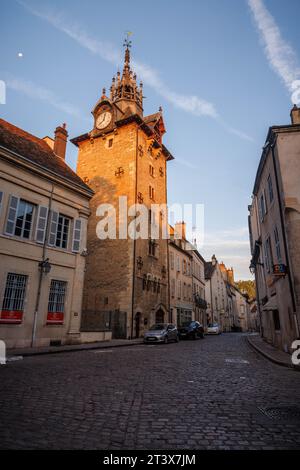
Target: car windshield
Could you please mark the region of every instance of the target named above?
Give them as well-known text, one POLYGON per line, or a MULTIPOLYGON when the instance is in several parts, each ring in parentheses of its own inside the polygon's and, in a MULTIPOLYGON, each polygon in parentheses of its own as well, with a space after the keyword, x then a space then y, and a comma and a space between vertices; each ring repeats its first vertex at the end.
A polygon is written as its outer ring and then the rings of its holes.
POLYGON ((208 325, 209 328, 216 327, 218 327, 218 324, 216 323, 211 324, 213 323, 211 323, 209 324, 208 325))
POLYGON ((186 327, 184 326, 188 326, 193 322, 189 321, 184 321, 186 322, 182 322, 181 326, 186 327))
POLYGON ((150 329, 151 330, 162 330, 167 328, 167 324, 157 324, 153 325, 150 329))

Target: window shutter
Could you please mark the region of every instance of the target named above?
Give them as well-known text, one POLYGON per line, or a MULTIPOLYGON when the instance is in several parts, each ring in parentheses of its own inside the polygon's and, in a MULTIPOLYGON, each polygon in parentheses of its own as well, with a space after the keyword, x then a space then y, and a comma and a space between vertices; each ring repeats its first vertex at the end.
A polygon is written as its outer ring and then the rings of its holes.
POLYGON ((6 225, 6 231, 5 229, 6 234, 13 235, 14 233, 15 225, 16 221, 19 198, 16 197, 11 195, 10 198, 8 214, 6 225))
POLYGON ((49 240, 49 244, 50 246, 54 246, 55 245, 57 232, 58 218, 59 214, 57 212, 53 211, 51 211, 51 220, 50 227, 49 240))
POLYGON ((46 234, 47 223, 48 209, 48 208, 43 206, 39 206, 37 223, 36 232, 36 241, 39 243, 44 243, 46 234))
POLYGON ((80 248, 81 232, 81 228, 82 222, 81 224, 81 219, 75 219, 74 221, 73 240, 72 251, 75 252, 79 252, 80 248))

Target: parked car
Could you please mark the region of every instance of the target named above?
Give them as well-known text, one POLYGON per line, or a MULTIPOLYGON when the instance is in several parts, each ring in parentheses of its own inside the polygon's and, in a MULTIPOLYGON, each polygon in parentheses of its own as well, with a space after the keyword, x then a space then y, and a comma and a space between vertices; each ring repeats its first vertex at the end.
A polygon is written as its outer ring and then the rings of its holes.
POLYGON ((209 323, 207 327, 207 334, 213 334, 217 335, 221 334, 221 329, 219 324, 217 323, 209 323))
POLYGON ((187 321, 182 323, 182 325, 178 327, 178 331, 180 339, 191 339, 204 338, 204 329, 202 325, 197 321, 187 321))
POLYGON ((152 326, 149 330, 145 332, 144 337, 144 343, 168 343, 169 341, 173 341, 178 342, 179 340, 178 332, 177 328, 174 324, 170 324, 156 324, 152 326))

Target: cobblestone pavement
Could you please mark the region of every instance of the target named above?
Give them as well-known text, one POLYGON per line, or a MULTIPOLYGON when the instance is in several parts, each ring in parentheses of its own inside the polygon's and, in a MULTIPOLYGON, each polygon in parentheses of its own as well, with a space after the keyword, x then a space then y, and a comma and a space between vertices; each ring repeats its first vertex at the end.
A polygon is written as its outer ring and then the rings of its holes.
POLYGON ((207 337, 203 340, 193 341, 183 341, 177 344, 126 347, 103 350, 74 352, 24 358, 0 367, 0 448, 96 449, 300 449, 300 415, 293 408, 299 406, 300 388, 300 373, 271 363, 250 348, 243 334, 224 334, 218 337, 207 337), (272 418, 265 415, 260 408, 290 406, 287 412, 272 418))

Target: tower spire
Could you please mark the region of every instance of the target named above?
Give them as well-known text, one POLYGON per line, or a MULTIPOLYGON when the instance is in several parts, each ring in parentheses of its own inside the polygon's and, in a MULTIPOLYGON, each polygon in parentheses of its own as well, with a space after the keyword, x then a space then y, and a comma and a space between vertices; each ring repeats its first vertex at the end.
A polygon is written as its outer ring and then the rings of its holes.
POLYGON ((129 38, 132 33, 128 31, 124 40, 123 45, 125 49, 124 62, 122 77, 120 76, 120 72, 117 73, 117 79, 113 79, 112 85, 110 89, 112 101, 118 103, 118 105, 124 112, 128 112, 128 108, 134 114, 142 115, 143 110, 142 103, 143 98, 142 87, 137 87, 136 74, 131 70, 130 63, 130 51, 132 46, 132 42, 129 38))

